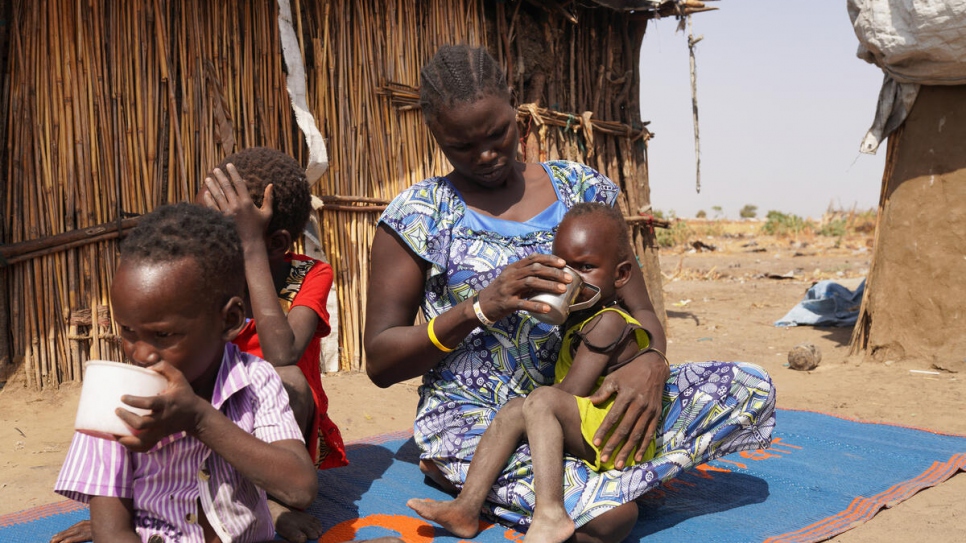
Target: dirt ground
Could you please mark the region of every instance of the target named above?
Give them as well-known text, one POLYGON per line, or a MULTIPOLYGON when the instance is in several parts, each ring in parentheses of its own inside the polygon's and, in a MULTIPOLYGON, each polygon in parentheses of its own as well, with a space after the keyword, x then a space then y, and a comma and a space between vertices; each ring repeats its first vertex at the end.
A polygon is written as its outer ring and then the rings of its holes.
MULTIPOLYGON (((895 423, 966 435, 966 375, 937 371, 923 361, 907 360, 878 363, 847 357, 851 329, 802 327, 777 328, 772 325, 802 298, 806 289, 817 279, 834 279, 852 288, 867 274, 871 256, 871 233, 841 239, 815 236, 793 239, 753 235, 747 232, 692 238, 717 249, 698 252, 687 246, 661 250, 670 343, 668 353, 673 363, 714 359, 747 361, 762 365, 771 373, 777 386, 779 407, 808 409, 872 421, 895 423), (788 350, 803 342, 811 342, 821 350, 822 364, 812 372, 798 372, 787 367, 788 350)), ((0 392, 0 516, 62 499, 50 491, 69 444, 80 385, 72 384, 41 393, 28 391, 17 381, 9 381, 0 392)), ((842 543, 866 543, 892 541, 960 542, 966 532, 966 513, 962 506, 966 493, 966 475, 961 474, 881 513, 869 522, 833 539, 842 543)), ((417 400, 415 380, 383 390, 374 387, 362 373, 326 374, 324 382, 331 404, 331 416, 340 426, 347 441, 410 427, 417 400)))

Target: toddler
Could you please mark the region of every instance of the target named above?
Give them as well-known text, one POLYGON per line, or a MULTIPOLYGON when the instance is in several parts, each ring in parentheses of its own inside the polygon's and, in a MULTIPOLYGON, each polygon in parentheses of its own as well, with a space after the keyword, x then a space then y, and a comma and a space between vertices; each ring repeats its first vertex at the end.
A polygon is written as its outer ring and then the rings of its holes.
MULTIPOLYGON (((570 209, 560 223, 553 244, 553 253, 562 258, 586 283, 600 288, 600 300, 591 308, 568 316, 555 370, 555 385, 537 388, 525 398, 513 398, 502 407, 482 437, 469 468, 466 482, 456 499, 448 502, 412 499, 406 504, 424 518, 437 522, 458 537, 473 537, 479 532, 479 515, 488 492, 523 438, 528 440, 533 461, 536 507, 525 541, 562 542, 573 536, 575 525, 564 506, 563 461, 565 451, 582 459, 594 470, 605 470, 626 467, 614 465, 613 460, 602 460, 600 448, 593 445, 593 437, 611 406, 614 398, 595 406, 588 398, 602 382, 603 376, 647 352, 659 352, 650 347, 650 335, 620 304, 620 289, 628 282, 633 264, 626 224, 617 208, 597 203, 578 203, 570 209)), ((644 461, 653 458, 655 445, 653 441, 643 456, 644 461)), ((636 452, 631 451, 627 465, 635 464, 636 452)))

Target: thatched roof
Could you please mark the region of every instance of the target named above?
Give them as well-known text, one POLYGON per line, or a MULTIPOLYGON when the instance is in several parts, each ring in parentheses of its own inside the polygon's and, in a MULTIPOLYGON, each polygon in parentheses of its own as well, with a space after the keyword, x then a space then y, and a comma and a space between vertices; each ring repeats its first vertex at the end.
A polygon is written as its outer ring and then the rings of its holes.
MULTIPOLYGON (((595 3, 619 11, 641 13, 646 16, 657 17, 662 17, 675 15, 684 16, 697 12, 718 9, 706 7, 704 1, 694 0, 591 0, 595 3)), ((573 2, 558 2, 558 4, 570 4, 573 2)))

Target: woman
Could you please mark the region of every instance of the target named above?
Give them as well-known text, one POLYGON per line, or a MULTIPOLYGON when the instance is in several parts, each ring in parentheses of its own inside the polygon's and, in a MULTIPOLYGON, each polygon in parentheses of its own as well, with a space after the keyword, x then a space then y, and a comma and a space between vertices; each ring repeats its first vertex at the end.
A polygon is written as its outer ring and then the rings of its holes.
MULTIPOLYGON (((549 312, 550 307, 527 299, 538 291, 561 292, 572 279, 563 269, 564 261, 549 254, 556 226, 569 206, 588 200, 614 205, 619 188, 592 169, 569 161, 527 165, 517 160, 517 121, 503 72, 486 50, 444 45, 421 73, 421 105, 427 125, 454 169, 447 176, 423 180, 396 197, 384 213, 373 242, 365 340, 368 375, 382 388, 416 376, 424 376, 414 433, 421 452, 421 469, 438 484, 454 489, 461 486, 478 440, 502 404, 551 381, 561 335, 557 328, 537 321, 529 313, 549 312), (429 319, 428 324, 412 325, 419 310, 429 319)), ((736 450, 768 446, 773 425, 774 394, 768 376, 756 366, 718 363, 681 366, 671 371, 660 354, 650 353, 611 373, 592 399, 596 404, 616 394, 614 406, 594 440, 603 444, 602 459, 612 456, 620 469, 635 446, 641 455, 657 431, 658 456, 624 471, 593 472, 572 456, 565 461, 566 505, 577 526, 577 541, 619 541, 629 533, 638 515, 634 499, 681 470, 736 450)), ((527 527, 535 503, 528 446, 519 448, 489 496, 488 512, 505 522, 527 527)), ((663 353, 667 341, 648 297, 640 269, 635 269, 624 296, 624 305, 650 333, 653 347, 663 353)))

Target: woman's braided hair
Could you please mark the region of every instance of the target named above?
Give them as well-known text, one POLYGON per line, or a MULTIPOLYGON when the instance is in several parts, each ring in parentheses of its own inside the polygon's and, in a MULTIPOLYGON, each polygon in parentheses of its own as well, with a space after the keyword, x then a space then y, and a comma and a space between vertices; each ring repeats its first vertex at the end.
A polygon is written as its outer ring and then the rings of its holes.
POLYGON ((483 47, 473 48, 466 45, 443 45, 437 51, 431 60, 422 68, 420 76, 420 103, 424 116, 428 119, 433 119, 440 109, 459 103, 473 102, 485 96, 494 95, 510 100, 510 94, 505 74, 497 62, 483 47))
POLYGON ((126 262, 145 263, 162 263, 173 262, 186 258, 194 258, 201 270, 201 281, 206 292, 211 293, 211 300, 221 305, 233 296, 243 296, 245 287, 244 260, 242 245, 233 220, 218 211, 200 205, 184 203, 161 206, 140 218, 138 223, 120 244, 121 259, 126 262))

